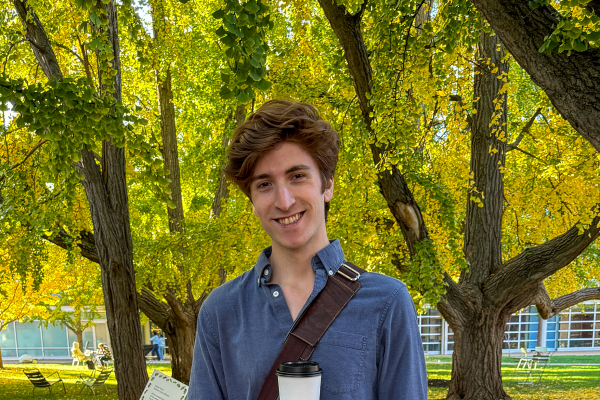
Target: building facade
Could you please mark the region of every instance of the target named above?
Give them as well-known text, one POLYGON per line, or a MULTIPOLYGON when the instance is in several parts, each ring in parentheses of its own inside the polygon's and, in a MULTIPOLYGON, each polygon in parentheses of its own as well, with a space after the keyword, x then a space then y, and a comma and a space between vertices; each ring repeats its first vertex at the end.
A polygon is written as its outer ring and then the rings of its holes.
MULTIPOLYGON (((571 308, 548 320, 539 319, 535 306, 531 306, 511 316, 505 330, 504 353, 518 353, 522 347, 529 351, 539 345, 547 347, 551 351, 600 351, 600 302, 585 302, 571 308), (538 335, 542 339, 538 345, 538 335)), ((0 332, 0 344, 3 360, 15 360, 25 354, 30 355, 37 359, 70 359, 70 349, 76 338, 72 332, 63 326, 54 326, 42 327, 38 322, 28 323, 13 322, 0 332)), ((452 330, 435 308, 429 308, 418 318, 425 355, 452 354, 454 343, 452 330)), ((110 344, 105 316, 101 313, 101 318, 94 321, 96 325, 87 329, 83 334, 82 349, 87 344, 87 349, 95 349, 100 342, 110 344)), ((149 343, 150 331, 150 323, 143 325, 144 343, 149 343)))
MULTIPOLYGON (((535 306, 530 306, 511 316, 506 327, 503 348, 504 353, 519 353, 521 348, 525 348, 528 352, 538 346, 547 347, 549 351, 600 351, 600 302, 585 302, 571 308, 548 320, 544 320, 539 317, 535 306)), ((452 354, 454 343, 452 330, 436 308, 429 308, 418 318, 424 350, 426 354, 436 355, 441 354, 452 354)))

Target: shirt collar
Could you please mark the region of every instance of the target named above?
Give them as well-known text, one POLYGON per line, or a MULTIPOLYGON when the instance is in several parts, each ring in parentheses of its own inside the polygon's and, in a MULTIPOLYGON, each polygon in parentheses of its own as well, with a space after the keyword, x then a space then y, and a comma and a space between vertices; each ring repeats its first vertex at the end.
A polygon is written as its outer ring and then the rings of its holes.
MULTIPOLYGON (((312 267, 316 270, 322 268, 326 270, 328 275, 330 276, 335 274, 345 259, 339 240, 336 239, 329 242, 330 244, 318 252, 312 259, 312 267)), ((260 286, 262 280, 266 278, 264 271, 268 268, 270 269, 269 257, 271 256, 273 247, 269 246, 262 251, 257 260, 253 269, 259 286, 260 286)))

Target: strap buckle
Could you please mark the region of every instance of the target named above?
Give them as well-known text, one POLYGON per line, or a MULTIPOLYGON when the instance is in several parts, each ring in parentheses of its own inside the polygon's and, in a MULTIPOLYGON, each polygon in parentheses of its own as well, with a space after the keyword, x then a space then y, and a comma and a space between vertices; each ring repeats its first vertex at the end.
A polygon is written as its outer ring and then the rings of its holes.
POLYGON ((337 273, 341 275, 349 280, 353 282, 358 280, 359 279, 361 274, 357 271, 346 264, 344 263, 340 264, 345 267, 356 275, 355 277, 351 277, 344 273, 339 269, 338 269, 337 273))

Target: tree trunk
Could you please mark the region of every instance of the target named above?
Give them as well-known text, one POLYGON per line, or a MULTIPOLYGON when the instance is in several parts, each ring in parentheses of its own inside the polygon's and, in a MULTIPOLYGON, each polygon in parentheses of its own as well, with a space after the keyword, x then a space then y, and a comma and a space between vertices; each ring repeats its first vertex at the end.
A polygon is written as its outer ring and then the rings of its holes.
POLYGON ((502 61, 504 54, 503 47, 497 36, 482 32, 479 40, 474 85, 474 106, 477 111, 470 122, 471 140, 471 164, 472 186, 467 194, 467 212, 465 221, 464 254, 470 266, 469 270, 461 275, 460 283, 474 295, 474 307, 455 307, 455 317, 448 321, 454 332, 453 371, 447 399, 497 400, 511 398, 503 391, 501 371, 502 346, 506 319, 497 305, 486 301, 480 287, 494 270, 502 265, 501 244, 503 201, 504 196, 503 173, 506 151, 506 132, 507 98, 501 89, 508 77, 508 64, 502 61))
MULTIPOLYGON (((188 385, 190 378, 197 318, 197 312, 194 307, 195 303, 190 282, 187 282, 186 294, 184 300, 170 290, 165 295, 169 308, 157 306, 158 301, 141 302, 140 305, 143 312, 164 331, 167 336, 171 362, 172 377, 188 385)), ((158 64, 155 69, 157 84, 157 89, 160 117, 163 162, 165 169, 169 171, 171 198, 176 207, 172 208, 167 207, 169 227, 171 233, 183 233, 184 214, 182 200, 180 168, 179 164, 175 112, 173 101, 172 79, 170 66, 163 72, 158 64)), ((158 3, 152 10, 154 37, 155 45, 160 46, 164 36, 168 31, 165 26, 168 22, 162 3, 158 3)), ((179 251, 185 256, 185 249, 180 247, 179 251)), ((145 296, 152 295, 149 291, 144 291, 145 296)), ((183 267, 179 266, 179 271, 183 273, 183 267)))
POLYGON ((505 326, 507 319, 499 316, 497 310, 481 309, 470 315, 461 322, 452 326, 454 337, 454 349, 452 357, 452 376, 448 393, 447 400, 479 400, 488 399, 498 400, 511 399, 503 390, 501 375, 501 366, 502 348, 505 326))
MULTIPOLYGON (((166 312, 166 318, 158 318, 144 308, 142 309, 167 335, 172 371, 172 377, 188 385, 190 378, 196 327, 197 315, 193 306, 195 302, 191 289, 191 285, 188 281, 186 299, 181 299, 171 292, 164 296, 171 307, 166 312), (180 312, 172 312, 174 308, 180 312)), ((163 148, 163 155, 164 167, 170 171, 169 175, 172 200, 176 208, 167 208, 170 233, 183 233, 184 215, 182 201, 180 172, 178 155, 175 113, 173 102, 171 71, 167 69, 165 77, 161 79, 159 70, 157 73, 157 83, 161 122, 161 133, 163 148)), ((160 37, 155 26, 155 38, 160 37)), ((185 254, 185 249, 181 248, 180 251, 185 254)))
POLYGON ((2 352, 1 345, 0 347, 0 369, 3 369, 3 365, 2 352))
POLYGON ((148 290, 143 288, 139 296, 139 301, 140 309, 156 324, 161 328, 166 335, 168 340, 167 344, 169 348, 171 359, 172 377, 186 384, 189 384, 195 339, 197 316, 201 305, 207 296, 206 294, 202 294, 199 299, 192 302, 187 301, 184 303, 171 294, 165 295, 168 305, 160 301, 148 290))
POLYGON ((79 344, 80 348, 80 350, 83 352, 85 350, 83 346, 84 346, 83 339, 83 331, 79 330, 74 331, 72 332, 76 335, 76 339, 79 344))
MULTIPOLYGON (((211 218, 218 218, 221 214, 223 205, 222 204, 224 200, 228 198, 229 192, 227 179, 223 171, 223 168, 226 162, 223 162, 217 187, 211 209, 211 218)), ((237 106, 235 112, 236 127, 238 127, 244 123, 246 115, 244 104, 237 106)), ((222 141, 223 149, 227 148, 229 144, 229 137, 227 133, 230 119, 231 119, 231 113, 225 123, 222 141)))
POLYGON ((168 316, 166 323, 161 324, 161 328, 166 334, 168 342, 167 342, 170 354, 172 373, 172 377, 186 384, 189 384, 191 373, 197 321, 197 315, 196 308, 188 303, 183 305, 184 318, 171 312, 168 316))
MULTIPOLYGON (((82 182, 87 196, 94 232, 94 241, 100 265, 108 329, 111 339, 115 364, 115 377, 120 383, 117 387, 119 400, 138 400, 148 379, 143 352, 141 326, 139 321, 129 219, 124 149, 118 148, 109 140, 105 140, 102 145, 101 167, 97 164, 93 153, 85 148, 81 150, 81 160, 78 164, 79 171, 85 178, 82 182)), ((64 77, 53 54, 51 45, 37 16, 25 1, 14 0, 15 7, 27 32, 36 59, 50 80, 58 80, 64 77)), ((107 35, 114 57, 110 66, 118 73, 106 82, 101 81, 101 90, 105 91, 110 86, 117 101, 121 102, 121 86, 120 59, 116 5, 111 1, 107 4, 97 0, 96 6, 103 9, 105 13, 99 18, 106 19, 106 23, 95 27, 107 35)))

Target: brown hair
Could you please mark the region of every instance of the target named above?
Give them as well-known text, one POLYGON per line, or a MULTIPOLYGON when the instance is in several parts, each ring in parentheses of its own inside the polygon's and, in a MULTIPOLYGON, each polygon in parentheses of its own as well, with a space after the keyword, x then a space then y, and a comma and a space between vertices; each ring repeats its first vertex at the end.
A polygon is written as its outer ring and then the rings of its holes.
POLYGON ((329 123, 320 118, 318 111, 314 106, 304 103, 279 100, 271 100, 263 105, 236 129, 228 149, 228 162, 224 170, 227 177, 235 182, 249 198, 250 196, 250 185, 256 164, 263 155, 274 148, 280 143, 286 141, 298 144, 312 157, 318 167, 322 183, 322 192, 327 188, 329 179, 333 177, 338 159, 340 141, 338 133, 333 129, 329 123))

